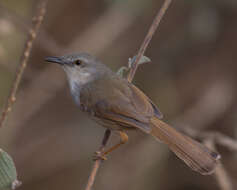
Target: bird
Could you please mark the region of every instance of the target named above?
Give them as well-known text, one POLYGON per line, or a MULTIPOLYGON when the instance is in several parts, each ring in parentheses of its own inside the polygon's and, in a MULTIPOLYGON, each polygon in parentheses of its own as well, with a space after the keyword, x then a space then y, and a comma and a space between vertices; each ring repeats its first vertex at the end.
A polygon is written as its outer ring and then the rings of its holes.
POLYGON ((120 142, 108 150, 101 153, 100 156, 105 159, 105 155, 128 141, 128 137, 126 133, 129 130, 140 130, 147 134, 152 136, 159 141, 167 145, 171 151, 193 170, 203 175, 213 174, 221 156, 195 140, 183 134, 161 120, 163 116, 161 112, 155 104, 137 87, 126 79, 114 72, 95 57, 87 53, 83 52, 60 56, 52 56, 45 58, 45 61, 59 64, 62 67, 66 74, 72 96, 76 104, 82 112, 86 112, 89 117, 107 129, 118 132, 120 136, 120 142))

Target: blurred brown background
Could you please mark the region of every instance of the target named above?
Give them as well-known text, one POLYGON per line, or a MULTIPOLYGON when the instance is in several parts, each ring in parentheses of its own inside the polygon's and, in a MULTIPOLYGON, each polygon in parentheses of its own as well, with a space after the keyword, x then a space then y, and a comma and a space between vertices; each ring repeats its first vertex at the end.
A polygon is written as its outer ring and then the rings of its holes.
MULTIPOLYGON (((92 158, 93 152, 98 149, 105 130, 91 121, 81 113, 72 101, 63 71, 56 66, 43 62, 46 56, 85 51, 97 56, 107 65, 115 71, 127 64, 128 58, 133 56, 137 51, 155 15, 159 9, 163 0, 129 0, 125 1, 117 0, 51 0, 48 5, 46 15, 33 49, 29 62, 17 95, 17 100, 5 126, 0 132, 0 147, 9 152, 15 160, 20 179, 23 183, 19 190, 45 190, 84 189, 88 176, 93 163, 92 158)), ((145 54, 152 59, 152 63, 139 67, 135 77, 134 83, 145 92, 160 108, 165 116, 164 120, 179 128, 186 127, 203 131, 210 130, 215 130, 235 138, 237 134, 237 93, 236 89, 237 75, 237 0, 197 0, 193 1, 182 0, 173 2, 145 54)), ((140 132, 129 132, 130 141, 125 145, 110 155, 108 160, 101 167, 94 186, 96 190, 109 189, 118 190, 122 189, 137 190, 149 189, 184 190, 188 189, 197 190, 218 189, 217 180, 212 176, 202 176, 189 170, 184 164, 168 151, 167 147, 140 132)), ((31 24, 31 19, 35 12, 37 1, 31 0, 0 0, 0 110, 6 100, 14 75, 16 67, 19 62, 22 53, 27 32, 31 24)), ((235 188, 237 188, 237 157, 236 152, 230 151, 224 147, 218 146, 218 150, 222 155, 222 161, 235 188)), ((109 146, 118 141, 118 137, 114 136, 110 140, 109 146)))

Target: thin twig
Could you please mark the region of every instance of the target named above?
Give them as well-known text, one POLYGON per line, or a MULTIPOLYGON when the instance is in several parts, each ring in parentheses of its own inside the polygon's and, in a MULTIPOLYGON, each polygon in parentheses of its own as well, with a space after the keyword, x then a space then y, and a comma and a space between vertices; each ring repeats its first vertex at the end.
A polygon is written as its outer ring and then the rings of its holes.
MULTIPOLYGON (((13 11, 4 6, 0 3, 0 11, 6 18, 7 19, 19 28, 24 34, 29 31, 29 30, 32 26, 32 22, 30 22, 24 18, 20 15, 17 14, 13 11)), ((42 35, 38 36, 38 40, 36 40, 36 46, 37 44, 40 45, 45 51, 49 51, 52 54, 57 54, 64 51, 64 49, 68 49, 63 47, 62 46, 62 45, 58 43, 42 28, 41 30, 41 34, 42 35)))
MULTIPOLYGON (((135 62, 131 65, 131 69, 127 77, 128 81, 130 81, 131 82, 134 76, 140 59, 143 55, 148 45, 151 40, 153 35, 157 28, 161 20, 169 6, 172 0, 165 0, 165 1, 155 18, 144 40, 140 48, 137 56, 135 62)), ((90 176, 85 190, 91 190, 91 188, 93 185, 98 169, 102 161, 103 160, 99 159, 95 161, 95 162, 92 170, 90 176)), ((105 144, 104 146, 103 143, 100 149, 101 153, 104 149, 105 144)), ((107 131, 105 133, 104 139, 106 139, 106 135, 107 131)), ((110 132, 109 130, 109 135, 107 136, 110 136, 110 132)), ((107 142, 108 138, 107 140, 105 142, 107 142)), ((102 141, 104 142, 104 140, 102 141)))
MULTIPOLYGON (((223 146, 231 150, 237 151, 237 141, 225 135, 218 132, 200 132, 193 129, 189 129, 185 130, 190 136, 203 139, 203 141, 205 145, 213 150, 216 150, 216 145, 218 144, 223 146)), ((214 174, 214 176, 221 190, 233 190, 233 186, 230 178, 227 172, 222 163, 219 163, 214 174)))
POLYGON ((151 26, 140 48, 135 61, 131 66, 130 72, 128 74, 127 79, 130 83, 134 77, 136 71, 138 66, 138 63, 141 58, 144 54, 152 38, 162 19, 172 0, 165 0, 161 8, 155 17, 151 26))
MULTIPOLYGON (((39 45, 50 55, 58 55, 67 53, 80 51, 92 52, 95 56, 107 51, 105 50, 112 45, 118 38, 122 34, 133 24, 137 17, 133 14, 127 13, 122 15, 121 13, 124 8, 122 3, 114 3, 110 7, 91 24, 85 31, 81 33, 69 43, 66 47, 62 47, 47 34, 47 36, 44 36, 44 30, 41 30, 41 34, 36 41, 35 45, 39 45), (113 25, 114 21, 116 21, 117 25, 113 25), (95 43, 99 39, 99 43, 95 43), (96 30, 96 33, 92 32, 96 30), (106 38, 102 37, 106 35, 106 38)), ((17 105, 14 109, 16 110, 12 114, 12 118, 16 118, 10 120, 10 125, 14 127, 19 126, 23 126, 26 121, 27 120, 38 112, 42 107, 42 105, 45 105, 64 87, 66 81, 59 80, 61 76, 59 72, 55 72, 55 67, 52 65, 48 65, 44 70, 37 74, 34 78, 34 80, 31 80, 27 86, 24 92, 19 92, 18 99, 27 99, 27 101, 17 101, 17 105), (25 110, 23 113, 20 109, 24 106, 25 110), (52 93, 45 93, 42 97, 42 92, 46 92, 49 91, 52 93), (53 72, 54 80, 50 80, 53 72), (43 81, 48 81, 47 84, 43 81), (34 107, 29 105, 34 104, 34 107)))
POLYGON ((7 116, 11 110, 13 105, 16 100, 16 93, 20 83, 22 76, 27 65, 28 60, 31 52, 33 43, 42 22, 46 11, 46 8, 47 0, 42 0, 39 5, 38 11, 37 12, 35 16, 32 20, 33 21, 33 25, 28 34, 28 40, 26 41, 25 48, 22 55, 20 62, 17 69, 15 79, 9 95, 6 106, 5 107, 3 110, 0 120, 0 128, 2 127, 7 118, 7 116))
MULTIPOLYGON (((94 183, 96 175, 102 161, 101 159, 96 159, 96 160, 93 167, 89 177, 88 182, 86 186, 85 190, 91 190, 92 187, 94 183)), ((103 139, 102 144, 99 150, 99 152, 103 152, 106 145, 110 136, 111 132, 108 128, 105 132, 103 139)))
MULTIPOLYGON (((233 100, 232 96, 233 92, 229 86, 225 81, 219 81, 210 85, 197 102, 191 109, 189 109, 183 114, 175 119, 175 123, 178 123, 179 129, 186 134, 192 137, 203 141, 205 145, 214 150, 216 149, 216 145, 220 145, 227 148, 231 151, 237 151, 237 140, 216 131, 203 131, 207 127, 228 110, 232 104, 233 100), (192 121, 192 127, 179 121, 192 121), (213 100, 213 96, 218 99, 213 100), (200 119, 197 118, 204 118, 200 119)), ((233 186, 231 182, 231 179, 228 174, 222 163, 219 163, 213 176, 214 176, 221 190, 232 190, 233 186)))
MULTIPOLYGON (((217 167, 215 172, 214 174, 214 178, 215 176, 216 180, 218 183, 221 190, 233 190, 233 186, 230 180, 230 178, 222 163, 220 163, 217 167)), ((204 141, 205 145, 214 150, 216 150, 215 144, 215 140, 213 138, 209 138, 204 141)))
POLYGON ((209 139, 213 139, 214 143, 220 145, 226 148, 231 151, 237 151, 237 140, 216 131, 206 131, 202 132, 198 130, 196 130, 192 128, 186 128, 181 130, 188 135, 201 140, 209 139))
POLYGON ((223 146, 227 148, 231 151, 237 151, 237 140, 235 139, 233 139, 221 133, 215 133, 215 136, 214 136, 216 144, 222 145, 223 146))

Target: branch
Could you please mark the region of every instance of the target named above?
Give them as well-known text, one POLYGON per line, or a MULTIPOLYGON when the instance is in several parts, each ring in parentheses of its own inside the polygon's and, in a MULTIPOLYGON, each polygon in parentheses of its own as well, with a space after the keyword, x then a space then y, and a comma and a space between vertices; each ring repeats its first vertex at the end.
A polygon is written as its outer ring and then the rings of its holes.
MULTIPOLYGON (((170 4, 172 0, 165 0, 165 1, 154 20, 143 42, 138 53, 134 62, 131 66, 131 68, 127 78, 127 80, 131 82, 135 74, 136 70, 138 66, 139 61, 143 55, 148 45, 151 40, 154 33, 159 25, 160 22, 170 4)), ((85 190, 91 190, 92 187, 98 170, 100 165, 102 161, 101 159, 97 159, 95 162, 88 181, 87 185, 85 190)), ((99 151, 102 152, 104 149, 105 145, 107 142, 111 132, 109 131, 111 130, 106 130, 103 141, 102 145, 99 151)))
MULTIPOLYGON (((213 150, 216 150, 216 145, 218 144, 227 148, 232 151, 237 151, 237 141, 225 135, 218 132, 213 131, 209 132, 200 132, 193 129, 188 128, 184 130, 185 132, 186 133, 195 138, 197 138, 202 139, 205 145, 213 150)), ((233 186, 230 178, 227 172, 222 163, 219 163, 214 174, 214 176, 219 185, 220 189, 223 190, 233 190, 233 186)))
POLYGON ((2 127, 7 118, 7 116, 11 110, 13 105, 16 100, 16 93, 18 89, 22 76, 27 65, 28 60, 31 52, 33 43, 37 35, 39 29, 44 17, 46 10, 46 8, 47 0, 42 0, 39 5, 38 11, 37 12, 35 16, 32 20, 33 21, 33 25, 28 34, 28 39, 26 42, 24 51, 17 69, 15 79, 9 95, 6 106, 5 107, 3 110, 0 120, 0 128, 2 127))
MULTIPOLYGON (((86 186, 86 189, 84 190, 91 190, 92 187, 94 183, 96 175, 102 161, 101 159, 96 159, 96 160, 92 169, 91 173, 89 177, 88 182, 86 186)), ((105 132, 103 139, 102 144, 99 150, 99 152, 103 152, 106 145, 111 134, 111 132, 108 128, 105 132)))
POLYGON ((223 134, 216 131, 207 131, 203 132, 196 130, 192 128, 189 128, 185 127, 185 128, 181 130, 186 134, 193 137, 194 138, 202 140, 206 141, 204 140, 208 139, 212 139, 214 143, 222 146, 226 148, 230 151, 236 151, 237 153, 237 140, 223 134))
MULTIPOLYGON (((201 132, 192 128, 186 128, 181 130, 188 135, 193 137, 194 138, 201 139, 207 147, 208 147, 213 150, 216 150, 216 146, 217 144, 225 147, 232 151, 237 151, 237 141, 225 135, 218 132, 213 131, 205 132, 201 132)), ((220 162, 217 167, 215 171, 214 176, 221 190, 233 190, 233 186, 230 178, 226 170, 221 162, 220 162)))
MULTIPOLYGON (((41 34, 36 42, 36 46, 38 42, 38 45, 42 48, 49 54, 55 55, 60 54, 65 54, 65 52, 72 52, 77 50, 91 52, 96 55, 103 53, 109 47, 133 24, 136 19, 136 14, 122 14, 124 7, 122 3, 113 3, 108 9, 93 22, 85 31, 81 33, 70 43, 66 47, 62 47, 58 45, 55 41, 49 39, 51 36, 45 37, 43 33, 44 30, 41 30, 41 34), (117 25, 113 25, 114 21, 116 21, 117 25), (99 44, 94 42, 99 40, 99 44), (102 37, 106 35, 106 38, 102 37)), ((57 71, 56 73, 54 65, 48 65, 44 70, 37 74, 29 83, 26 87, 25 91, 18 94, 18 99, 27 99, 27 101, 17 101, 15 109, 12 114, 14 119, 9 120, 10 124, 14 128, 17 126, 23 126, 26 121, 27 120, 34 115, 41 109, 42 109, 42 105, 46 105, 50 100, 54 98, 57 93, 64 87, 66 81, 60 80, 61 76, 57 71), (49 91, 52 93, 45 93, 42 97, 42 92, 46 92, 49 91), (25 107, 25 111, 23 113, 21 107, 25 107), (55 80, 51 80, 52 78, 52 74, 55 80), (31 106, 32 103, 35 106, 31 106)))
MULTIPOLYGON (((31 27, 32 27, 32 23, 27 20, 20 15, 17 14, 13 11, 4 6, 0 3, 0 11, 6 18, 7 19, 19 28, 23 33, 28 32, 31 27)), ((38 40, 36 40, 36 46, 37 44, 46 51, 50 52, 52 54, 57 54, 64 51, 64 47, 58 43, 42 28, 41 30, 41 34, 42 35, 38 36, 38 40)))
POLYGON ((157 14, 154 20, 153 21, 152 25, 151 25, 149 30, 140 48, 135 61, 131 66, 130 72, 128 74, 127 79, 130 83, 134 77, 136 71, 138 66, 138 63, 141 58, 144 54, 154 34, 160 23, 160 22, 169 6, 172 1, 173 0, 165 0, 161 8, 157 14))
MULTIPOLYGON (((218 183, 221 190, 233 190, 233 186, 231 182, 230 178, 225 169, 222 163, 220 163, 217 167, 215 172, 214 174, 214 178, 215 176, 216 180, 218 183)), ((204 143, 205 145, 214 150, 216 150, 215 141, 213 138, 210 138, 204 141, 204 143)))
MULTIPOLYGON (((198 139, 202 141, 209 147, 213 150, 215 150, 217 145, 223 146, 231 151, 237 151, 237 140, 216 131, 203 131, 207 127, 230 109, 233 103, 233 99, 234 93, 231 87, 227 81, 219 80, 209 86, 206 91, 204 91, 202 95, 196 103, 189 109, 180 116, 175 119, 174 123, 178 123, 178 127, 181 131, 190 136, 194 138, 198 139), (186 121, 186 124, 182 122, 180 121, 186 121), (187 123, 191 123, 192 121, 192 126, 187 123), (215 97, 215 99, 212 98, 215 97)), ((231 180, 227 172, 222 163, 219 163, 213 176, 214 176, 221 190, 233 190, 233 186, 231 180)))

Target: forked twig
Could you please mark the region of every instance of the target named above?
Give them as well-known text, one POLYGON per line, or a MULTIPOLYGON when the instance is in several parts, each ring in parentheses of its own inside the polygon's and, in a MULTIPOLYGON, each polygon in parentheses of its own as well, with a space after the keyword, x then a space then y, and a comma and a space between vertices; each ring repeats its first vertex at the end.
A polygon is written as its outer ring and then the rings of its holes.
POLYGON ((127 79, 130 83, 132 81, 136 72, 138 65, 138 63, 141 58, 144 54, 151 40, 163 17, 165 13, 172 1, 173 0, 165 0, 161 8, 155 17, 151 26, 150 27, 148 32, 142 44, 136 57, 136 58, 135 62, 131 65, 131 68, 128 74, 127 79))
MULTIPOLYGON (((195 138, 202 139, 205 145, 213 150, 216 150, 216 146, 217 144, 225 147, 232 151, 237 151, 237 141, 225 135, 218 132, 213 131, 207 132, 203 132, 197 131, 193 129, 188 128, 183 131, 184 132, 191 136, 195 138)), ((233 190, 233 186, 230 178, 227 172, 222 163, 219 163, 214 174, 214 176, 221 190, 233 190)))
MULTIPOLYGON (((131 66, 130 72, 129 73, 127 77, 127 80, 131 82, 134 76, 140 59, 143 55, 148 45, 152 38, 152 37, 156 30, 159 25, 160 22, 169 6, 172 0, 165 0, 161 8, 158 12, 147 34, 141 46, 135 61, 131 66)), ((102 161, 101 159, 97 159, 94 164, 93 168, 90 174, 88 182, 85 190, 91 190, 92 186, 93 186, 96 175, 100 165, 102 161)), ((101 148, 100 147, 100 152, 104 150, 105 145, 107 142, 110 135, 110 130, 106 130, 101 148), (109 135, 105 134, 108 133, 109 133, 109 135)))
MULTIPOLYGON (((217 145, 222 146, 231 151, 237 151, 237 140, 217 131, 209 131, 203 130, 208 126, 227 111, 231 106, 233 104, 233 100, 230 94, 233 94, 231 89, 225 81, 218 81, 218 83, 211 84, 195 104, 183 114, 177 118, 175 122, 180 126, 179 128, 181 131, 190 136, 203 142, 213 150, 215 150, 217 145), (181 120, 186 121, 193 121, 192 127, 187 124, 180 123, 181 120), (195 120, 195 118, 203 118, 201 121, 195 120), (215 96, 215 100, 213 100, 213 96, 215 96)), ((222 163, 219 163, 213 176, 216 180, 221 190, 232 190, 233 188, 232 182, 230 177, 227 171, 222 163)))
POLYGON ((12 88, 11 88, 9 96, 6 104, 2 112, 0 120, 0 128, 2 127, 7 118, 7 116, 11 110, 13 105, 16 100, 16 93, 18 89, 22 76, 27 65, 28 60, 32 49, 33 43, 37 35, 37 33, 43 20, 46 10, 46 8, 47 0, 43 0, 39 2, 39 7, 36 14, 33 18, 32 21, 33 21, 33 25, 28 34, 28 38, 26 42, 24 50, 21 58, 20 63, 18 66, 13 84, 12 88))

